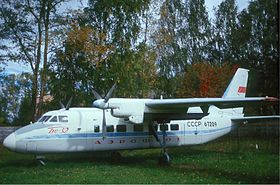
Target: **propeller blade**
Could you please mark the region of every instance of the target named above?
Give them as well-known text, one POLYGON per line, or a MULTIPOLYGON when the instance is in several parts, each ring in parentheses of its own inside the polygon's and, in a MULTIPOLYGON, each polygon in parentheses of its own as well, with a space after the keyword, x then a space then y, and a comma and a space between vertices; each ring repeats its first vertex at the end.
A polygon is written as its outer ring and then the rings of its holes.
POLYGON ((110 98, 111 98, 112 94, 116 87, 116 82, 111 88, 107 94, 104 99, 104 102, 107 103, 110 98))
POLYGON ((66 110, 70 110, 68 109, 70 108, 73 97, 71 97, 68 102, 65 108, 66 110))
POLYGON ((61 109, 65 109, 65 108, 64 104, 60 101, 59 102, 61 109))
POLYGON ((94 90, 93 89, 93 93, 95 97, 97 100, 102 99, 102 97, 94 90))
POLYGON ((106 122, 105 109, 103 109, 103 115, 102 126, 102 130, 103 140, 106 136, 106 122))

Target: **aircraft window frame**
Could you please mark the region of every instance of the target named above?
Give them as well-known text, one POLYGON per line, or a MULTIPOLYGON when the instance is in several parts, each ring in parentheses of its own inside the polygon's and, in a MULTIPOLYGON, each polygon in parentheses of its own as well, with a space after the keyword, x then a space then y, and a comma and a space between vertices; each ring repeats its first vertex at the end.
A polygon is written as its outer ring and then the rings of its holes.
POLYGON ((49 115, 46 115, 42 117, 37 121, 40 122, 43 123, 41 122, 46 122, 53 116, 49 115))
POLYGON ((170 130, 173 131, 179 130, 179 124, 170 124, 170 130))
POLYGON ((68 116, 64 115, 58 115, 58 122, 63 123, 68 123, 68 116), (63 119, 66 118, 65 120, 63 119))
POLYGON ((127 126, 125 125, 116 125, 116 131, 119 132, 126 132, 127 130, 127 126))
POLYGON ((106 127, 106 131, 109 132, 114 132, 114 125, 107 125, 106 127))
POLYGON ((165 127, 165 131, 168 131, 169 128, 167 124, 163 125, 164 124, 161 124, 159 125, 160 131, 163 131, 164 126, 165 127))
POLYGON ((133 131, 136 132, 143 132, 144 131, 144 127, 143 124, 134 124, 133 127, 133 131), (137 129, 137 127, 138 127, 138 128, 137 129))
POLYGON ((100 131, 100 126, 98 125, 94 125, 94 131, 95 133, 99 133, 100 131))
POLYGON ((50 122, 58 122, 58 120, 57 116, 53 116, 49 121, 50 122))

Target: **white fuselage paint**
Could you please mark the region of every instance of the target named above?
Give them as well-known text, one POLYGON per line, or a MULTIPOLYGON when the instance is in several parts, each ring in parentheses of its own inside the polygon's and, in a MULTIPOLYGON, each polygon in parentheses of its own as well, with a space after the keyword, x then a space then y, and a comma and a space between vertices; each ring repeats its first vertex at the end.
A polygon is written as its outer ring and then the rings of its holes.
MULTIPOLYGON (((15 146, 12 150, 18 152, 39 154, 50 153, 75 152, 90 151, 103 151, 114 150, 137 149, 160 147, 160 145, 149 131, 149 123, 145 122, 140 124, 131 123, 128 119, 112 117, 110 110, 106 110, 106 118, 107 126, 113 125, 114 129, 114 132, 107 132, 106 137, 103 139, 101 131, 102 125, 102 110, 94 108, 72 108, 69 110, 60 110, 47 112, 44 116, 60 116, 58 115, 68 116, 68 122, 38 122, 26 126, 14 132, 15 142, 15 146), (126 132, 117 132, 116 127, 118 125, 126 125, 126 132), (134 131, 134 125, 143 125, 143 131, 134 131), (99 125, 99 131, 94 128, 99 125)), ((217 113, 211 113, 207 116, 199 120, 174 120, 167 123, 168 127, 166 139, 166 147, 172 147, 202 144, 213 140, 230 132, 233 127, 230 116, 218 111, 217 113), (174 130, 171 130, 171 124, 172 126, 174 130)), ((158 131, 159 137, 162 141, 163 135, 158 124, 158 131)))

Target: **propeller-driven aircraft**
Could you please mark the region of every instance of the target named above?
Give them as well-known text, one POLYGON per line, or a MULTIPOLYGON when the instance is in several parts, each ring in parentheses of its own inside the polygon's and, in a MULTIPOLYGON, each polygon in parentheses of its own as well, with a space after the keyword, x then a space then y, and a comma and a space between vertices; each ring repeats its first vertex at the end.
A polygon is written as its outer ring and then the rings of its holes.
POLYGON ((111 98, 116 85, 112 87, 104 98, 94 91, 96 99, 93 103, 93 107, 87 108, 70 108, 71 99, 65 107, 62 103, 62 109, 47 112, 36 122, 21 128, 12 133, 4 140, 3 145, 12 151, 26 153, 31 153, 37 156, 48 153, 59 153, 93 151, 116 151, 128 149, 139 149, 160 147, 162 150, 161 160, 167 163, 171 161, 166 149, 168 147, 177 147, 181 146, 203 144, 220 137, 230 132, 239 125, 244 123, 255 122, 266 120, 279 120, 279 116, 259 116, 245 117, 243 111, 244 105, 274 102, 278 102, 278 99, 271 97, 245 97, 249 70, 245 69, 239 68, 231 81, 224 94, 221 98, 196 98, 174 99, 141 99, 111 98))

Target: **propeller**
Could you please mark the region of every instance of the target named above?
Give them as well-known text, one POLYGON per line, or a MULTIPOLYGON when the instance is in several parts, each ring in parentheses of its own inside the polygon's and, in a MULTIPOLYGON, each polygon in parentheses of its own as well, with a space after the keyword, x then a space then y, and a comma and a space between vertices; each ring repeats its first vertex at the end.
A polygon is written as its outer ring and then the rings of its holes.
POLYGON ((65 108, 65 110, 69 110, 70 107, 72 102, 73 97, 71 97, 68 102, 65 108))
POLYGON ((71 97, 68 102, 66 106, 65 108, 65 106, 60 100, 59 104, 60 102, 60 106, 62 109, 69 110, 69 108, 70 108, 73 97, 71 97))
POLYGON ((93 107, 98 108, 103 110, 102 126, 102 130, 103 140, 106 136, 106 115, 105 110, 107 109, 111 109, 114 107, 110 107, 108 103, 108 102, 112 95, 114 90, 115 90, 116 86, 116 82, 111 88, 103 99, 102 98, 94 89, 93 92, 93 93, 96 99, 98 99, 93 102, 93 107))

